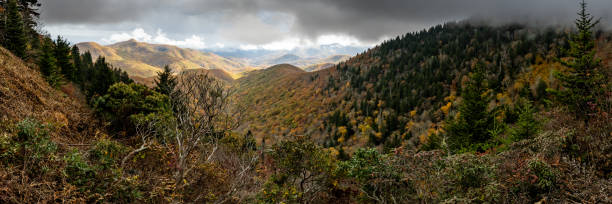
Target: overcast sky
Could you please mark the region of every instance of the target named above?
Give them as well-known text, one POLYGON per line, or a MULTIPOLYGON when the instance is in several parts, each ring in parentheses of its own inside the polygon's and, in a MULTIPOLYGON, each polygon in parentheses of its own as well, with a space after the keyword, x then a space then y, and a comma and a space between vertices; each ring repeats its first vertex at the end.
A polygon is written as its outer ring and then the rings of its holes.
MULTIPOLYGON (((206 48, 283 49, 337 43, 344 45, 369 46, 391 37, 426 28, 430 26, 446 22, 474 18, 485 19, 492 23, 504 23, 512 21, 529 22, 539 25, 568 25, 575 18, 578 7, 578 0, 47 0, 43 1, 41 21, 48 32, 53 35, 61 35, 73 42, 93 41, 103 44, 109 44, 133 38, 140 41, 175 45, 201 49, 206 48)), ((602 19, 602 26, 612 28, 612 0, 588 0, 590 12, 602 19)))

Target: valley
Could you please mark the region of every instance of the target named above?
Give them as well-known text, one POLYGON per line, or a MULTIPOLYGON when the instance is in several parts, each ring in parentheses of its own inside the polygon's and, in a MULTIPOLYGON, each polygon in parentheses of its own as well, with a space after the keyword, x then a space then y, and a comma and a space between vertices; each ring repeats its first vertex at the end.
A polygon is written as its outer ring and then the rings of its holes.
MULTIPOLYGON (((473 11, 448 2, 451 15, 431 7, 428 2, 410 5, 398 1, 364 2, 316 2, 254 1, 158 2, 154 3, 57 0, 53 2, 0 0, 0 187, 0 203, 421 203, 611 203, 612 184, 612 32, 605 16, 592 15, 586 1, 579 2, 574 22, 533 15, 534 20, 507 19, 507 15, 473 11), (413 7, 445 17, 443 23, 419 12, 406 13, 413 7), (61 12, 69 3, 84 12, 61 12), (472 16, 464 19, 452 16, 465 12, 472 16), (42 28, 61 34, 54 38, 42 28), (151 34, 155 26, 165 26, 151 34), (479 15, 492 18, 483 21, 479 15)), ((564 9, 574 11, 576 6, 557 2, 556 11, 542 13, 569 15, 564 9)), ((475 7, 489 8, 487 3, 473 2, 475 7)), ((595 2, 596 7, 605 9, 609 3, 595 2)), ((535 5, 520 12, 538 10, 535 5)))

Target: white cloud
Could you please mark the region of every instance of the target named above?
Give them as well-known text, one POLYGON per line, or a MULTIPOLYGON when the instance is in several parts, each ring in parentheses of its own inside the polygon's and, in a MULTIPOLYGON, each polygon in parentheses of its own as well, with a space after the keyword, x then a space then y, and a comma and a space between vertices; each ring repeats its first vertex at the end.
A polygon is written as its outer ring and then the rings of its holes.
POLYGON ((254 50, 259 49, 259 47, 255 45, 249 44, 245 45, 240 45, 240 49, 245 50, 254 50))
POLYGON ((173 45, 181 47, 199 49, 203 49, 207 47, 203 39, 199 36, 195 35, 191 35, 190 37, 183 40, 175 40, 170 38, 160 29, 158 29, 156 34, 153 36, 147 33, 143 28, 137 28, 130 32, 129 33, 125 32, 112 34, 109 38, 103 38, 102 41, 109 44, 120 42, 132 39, 142 42, 160 44, 164 44, 173 45))
POLYGON ((280 50, 292 50, 298 48, 314 48, 318 47, 322 45, 327 45, 336 44, 342 46, 358 46, 356 47, 372 46, 372 45, 363 43, 356 38, 352 36, 337 34, 331 34, 329 35, 323 35, 319 37, 314 41, 307 38, 291 37, 276 41, 264 44, 245 44, 240 46, 240 49, 245 50, 254 50, 258 49, 271 50, 277 51, 280 50))
POLYGON ((138 41, 146 42, 150 42, 152 38, 152 36, 148 34, 142 28, 138 28, 131 31, 133 32, 127 33, 124 32, 122 33, 113 34, 108 38, 101 40, 107 43, 115 43, 132 39, 134 39, 138 41))
POLYGON ((361 46, 362 44, 358 39, 352 36, 344 35, 330 34, 332 35, 322 35, 317 38, 317 44, 320 45, 338 44, 344 46, 361 46))
POLYGON ((286 38, 286 39, 265 44, 260 46, 262 48, 268 50, 289 50, 294 49, 300 47, 311 46, 309 45, 313 44, 299 38, 286 38))

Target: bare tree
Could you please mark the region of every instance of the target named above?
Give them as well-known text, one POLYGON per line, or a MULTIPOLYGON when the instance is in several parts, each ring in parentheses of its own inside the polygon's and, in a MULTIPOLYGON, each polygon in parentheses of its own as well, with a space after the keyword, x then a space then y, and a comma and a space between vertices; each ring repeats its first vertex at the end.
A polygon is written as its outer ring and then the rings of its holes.
POLYGON ((235 111, 229 107, 231 91, 225 89, 224 85, 206 74, 198 73, 184 73, 179 79, 178 86, 171 95, 171 105, 174 115, 174 120, 170 123, 168 128, 171 132, 175 144, 173 148, 177 161, 177 168, 174 176, 177 189, 181 189, 190 183, 185 178, 195 166, 194 164, 201 162, 209 162, 219 147, 218 143, 221 138, 239 125, 240 115, 240 111, 235 111), (202 153, 198 155, 192 154, 197 151, 202 153))
POLYGON ((156 117, 140 120, 136 122, 136 136, 140 137, 142 143, 140 147, 132 151, 122 159, 121 166, 124 169, 126 162, 136 154, 140 152, 148 149, 154 142, 155 136, 159 135, 160 129, 160 125, 163 121, 162 118, 156 117))
POLYGON ((237 142, 239 146, 235 146, 231 147, 226 144, 222 145, 214 159, 217 162, 225 169, 227 170, 228 176, 228 191, 218 197, 218 199, 213 203, 244 202, 244 195, 239 194, 246 192, 254 192, 253 188, 256 188, 255 169, 259 161, 260 155, 254 139, 251 134, 245 134, 242 140, 237 142))

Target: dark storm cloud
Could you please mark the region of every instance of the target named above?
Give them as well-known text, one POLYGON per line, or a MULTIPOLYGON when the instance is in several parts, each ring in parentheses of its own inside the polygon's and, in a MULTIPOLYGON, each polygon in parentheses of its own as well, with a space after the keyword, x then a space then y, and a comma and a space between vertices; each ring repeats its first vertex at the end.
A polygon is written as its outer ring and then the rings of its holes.
MULTIPOLYGON (((294 17, 294 23, 289 32, 312 38, 325 34, 344 34, 354 36, 363 41, 376 41, 383 37, 388 37, 428 27, 434 24, 471 18, 476 18, 494 23, 521 22, 528 22, 540 25, 561 24, 570 24, 575 17, 579 1, 575 0, 49 0, 43 7, 43 18, 47 24, 71 24, 115 23, 134 21, 144 24, 149 23, 153 24, 161 16, 167 15, 175 17, 163 22, 165 23, 183 24, 182 17, 220 15, 226 17, 216 19, 222 22, 216 22, 221 29, 229 23, 235 23, 244 18, 250 18, 262 12, 276 12, 288 14, 294 17)), ((605 28, 611 25, 612 0, 589 0, 589 8, 593 14, 601 18, 605 28)), ((266 28, 259 29, 249 28, 254 36, 265 35, 266 28)), ((187 25, 185 27, 192 27, 198 25, 187 25)))

